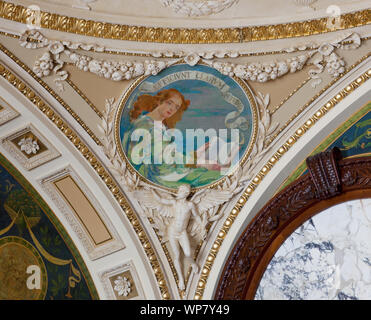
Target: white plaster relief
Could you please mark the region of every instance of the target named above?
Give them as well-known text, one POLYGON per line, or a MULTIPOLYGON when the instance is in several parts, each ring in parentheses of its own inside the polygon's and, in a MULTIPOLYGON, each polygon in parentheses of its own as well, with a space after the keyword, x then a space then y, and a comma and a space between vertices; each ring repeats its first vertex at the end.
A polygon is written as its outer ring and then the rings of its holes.
POLYGON ((114 281, 115 285, 114 287, 114 291, 116 291, 119 296, 128 296, 131 292, 132 291, 131 284, 130 280, 127 277, 117 276, 115 280, 114 281))
POLYGON ((174 12, 184 16, 193 17, 206 16, 215 14, 221 12, 235 4, 240 0, 161 0, 162 6, 171 8, 174 12))
POLYGON ((33 140, 31 137, 27 138, 23 137, 18 143, 19 147, 20 145, 20 150, 24 152, 29 155, 32 153, 33 154, 37 154, 37 153, 40 149, 40 147, 37 141, 38 140, 33 140))
POLYGON ((100 272, 99 276, 103 285, 106 295, 107 299, 113 300, 117 300, 115 292, 122 291, 123 295, 117 294, 120 296, 128 297, 134 288, 136 288, 138 295, 129 299, 135 300, 140 299, 145 299, 144 293, 135 268, 133 262, 128 262, 117 266, 104 271, 100 272), (127 271, 130 271, 131 279, 126 279, 126 282, 120 274, 127 271), (111 285, 110 278, 115 276, 120 282, 114 282, 116 286, 111 285), (123 280, 118 279, 120 276, 123 280), (130 285, 127 285, 129 281, 130 285))
POLYGON ((6 150, 27 170, 31 170, 55 159, 59 157, 60 154, 47 139, 42 136, 31 124, 26 126, 7 136, 1 140, 1 143, 6 150), (39 143, 35 140, 28 138, 22 139, 25 141, 19 141, 18 146, 11 141, 27 133, 31 133, 35 137, 47 148, 41 152, 39 150, 39 143), (31 157, 26 157, 29 155, 34 155, 31 157))
POLYGON ((309 75, 312 79, 312 87, 317 85, 323 81, 319 76, 325 69, 334 78, 345 72, 345 61, 335 51, 339 49, 349 50, 358 48, 361 44, 361 38, 357 33, 346 32, 332 41, 317 44, 311 43, 297 47, 285 48, 283 52, 290 53, 297 50, 306 52, 280 60, 273 60, 268 62, 234 63, 227 61, 215 61, 214 58, 232 58, 241 56, 242 52, 195 52, 186 54, 182 52, 152 52, 153 57, 162 57, 162 60, 147 60, 143 62, 133 61, 119 61, 96 59, 89 55, 78 53, 74 50, 104 52, 105 48, 93 44, 75 43, 68 41, 49 40, 36 30, 28 30, 21 35, 20 45, 29 49, 47 48, 48 49, 35 63, 33 70, 40 77, 48 76, 54 73, 59 77, 54 80, 59 89, 63 91, 63 81, 68 78, 68 73, 62 69, 65 63, 72 63, 80 70, 93 73, 101 77, 115 81, 131 80, 144 75, 155 75, 164 69, 183 60, 192 67, 201 62, 205 63, 216 69, 225 75, 238 77, 245 80, 260 82, 275 80, 286 74, 301 71, 305 65, 312 65, 316 68, 309 70, 309 75), (61 59, 63 53, 68 59, 61 59), (37 40, 39 42, 33 42, 29 39, 37 40))
POLYGON ((39 182, 44 190, 60 210, 79 239, 87 252, 92 261, 125 248, 124 244, 113 225, 100 205, 87 187, 70 166, 66 168, 40 180, 39 182), (53 182, 66 176, 70 175, 78 185, 89 200, 103 221, 112 236, 112 239, 102 244, 96 245, 78 218, 70 207, 65 201, 54 185, 53 182))
POLYGON ((291 52, 298 49, 303 50, 310 50, 302 54, 288 58, 285 60, 262 63, 236 64, 228 62, 209 62, 203 60, 223 74, 231 76, 236 76, 242 79, 247 80, 261 82, 265 82, 279 78, 288 73, 294 73, 302 69, 307 65, 313 65, 317 68, 309 70, 309 75, 312 79, 312 86, 314 87, 321 83, 322 79, 318 76, 326 69, 332 77, 336 77, 345 72, 345 61, 339 55, 335 53, 335 48, 348 50, 358 48, 361 44, 361 40, 358 34, 352 33, 344 33, 342 36, 329 43, 323 43, 319 45, 313 44, 309 44, 298 48, 294 47, 285 49, 286 52, 291 52), (350 44, 345 44, 349 41, 350 44))
POLYGON ((0 112, 0 126, 10 121, 19 116, 19 113, 14 110, 4 99, 0 97, 0 107, 1 105, 0 112))
POLYGON ((98 0, 75 0, 75 3, 71 6, 74 8, 82 9, 91 11, 90 10, 92 9, 90 5, 90 4, 95 2, 98 0))
POLYGON ((120 61, 103 60, 95 59, 88 55, 82 55, 74 51, 78 49, 86 51, 104 52, 104 48, 93 44, 75 43, 68 41, 49 40, 36 30, 26 30, 20 38, 20 45, 26 48, 31 49, 47 48, 48 51, 43 54, 35 63, 33 70, 39 77, 47 76, 53 73, 59 76, 54 80, 60 91, 64 91, 63 83, 68 77, 68 73, 62 69, 66 61, 62 60, 62 53, 79 69, 86 72, 90 72, 102 77, 115 81, 128 80, 144 75, 155 75, 162 70, 172 64, 171 62, 148 60, 144 62, 120 61), (39 41, 37 42, 29 41, 29 38, 39 41))

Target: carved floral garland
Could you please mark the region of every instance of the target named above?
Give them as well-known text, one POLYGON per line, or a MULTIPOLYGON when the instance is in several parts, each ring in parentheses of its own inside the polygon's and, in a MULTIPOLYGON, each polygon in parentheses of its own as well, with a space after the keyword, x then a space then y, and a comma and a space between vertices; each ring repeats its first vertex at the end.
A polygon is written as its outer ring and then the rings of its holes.
MULTIPOLYGON (((236 76, 243 79, 253 81, 264 82, 278 78, 288 73, 294 73, 301 69, 306 65, 313 65, 318 68, 309 70, 309 76, 313 79, 312 86, 314 87, 319 84, 321 80, 318 75, 323 72, 325 66, 327 71, 332 77, 336 77, 345 72, 345 61, 333 51, 337 48, 346 50, 358 48, 361 43, 361 39, 357 33, 347 33, 330 43, 324 43, 320 45, 313 44, 304 46, 285 49, 287 53, 297 50, 311 50, 305 53, 282 61, 263 63, 237 64, 226 62, 218 62, 220 61, 211 62, 203 59, 203 61, 218 70, 223 74, 231 76, 236 76), (312 61, 309 60, 313 57, 312 61)), ((191 61, 197 61, 200 59, 194 56, 191 61)))
POLYGON ((62 81, 67 79, 68 73, 60 69, 65 65, 65 61, 61 60, 60 56, 63 52, 76 67, 83 71, 95 73, 99 76, 115 81, 128 80, 144 75, 155 75, 162 70, 172 64, 171 62, 148 60, 144 62, 120 61, 103 60, 95 59, 87 55, 81 55, 72 50, 80 49, 86 51, 104 52, 104 48, 96 45, 78 43, 74 43, 67 41, 56 41, 45 38, 39 31, 33 30, 27 30, 20 38, 20 45, 28 49, 48 48, 48 52, 44 53, 35 63, 33 70, 37 76, 42 77, 50 75, 52 71, 59 76, 55 81, 59 89, 63 91, 63 86, 62 81), (38 41, 29 41, 29 37, 38 41))
POLYGON ((33 69, 37 76, 42 77, 49 76, 53 71, 58 77, 55 81, 61 91, 63 88, 62 81, 67 79, 68 73, 62 69, 66 61, 61 59, 62 52, 69 58, 68 62, 73 64, 82 71, 94 73, 101 77, 115 81, 130 80, 143 75, 155 75, 164 69, 182 60, 190 66, 194 66, 200 62, 204 62, 224 74, 230 76, 235 76, 245 80, 263 82, 277 79, 288 73, 295 73, 307 65, 313 65, 316 69, 310 69, 308 73, 313 80, 312 84, 313 88, 322 81, 319 75, 326 69, 332 77, 336 77, 345 72, 345 61, 334 50, 339 49, 357 49, 361 43, 361 39, 357 33, 346 33, 332 42, 320 44, 311 44, 285 49, 284 52, 290 53, 297 50, 308 52, 282 60, 276 60, 268 62, 254 62, 243 64, 237 64, 229 62, 212 61, 216 58, 233 58, 239 56, 243 53, 227 52, 210 52, 190 53, 186 54, 182 52, 176 54, 171 52, 160 53, 154 52, 151 56, 164 58, 179 57, 168 60, 145 60, 144 62, 103 60, 92 58, 91 56, 78 53, 72 50, 104 52, 105 48, 91 44, 75 43, 67 41, 58 41, 46 39, 38 30, 28 30, 20 37, 20 45, 30 49, 47 48, 48 50, 36 61, 33 69), (37 41, 30 41, 30 38, 37 41))

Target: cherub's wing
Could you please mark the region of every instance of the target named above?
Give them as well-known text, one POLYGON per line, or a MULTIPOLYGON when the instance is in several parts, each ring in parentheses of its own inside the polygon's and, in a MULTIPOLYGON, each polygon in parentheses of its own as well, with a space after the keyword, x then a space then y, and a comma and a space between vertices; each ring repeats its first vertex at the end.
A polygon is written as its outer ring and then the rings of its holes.
POLYGON ((209 222, 217 220, 221 216, 217 215, 215 216, 218 206, 227 201, 231 198, 230 192, 228 192, 217 190, 204 189, 204 190, 199 191, 190 199, 194 204, 200 219, 198 219, 192 216, 192 218, 188 226, 188 232, 199 241, 200 240, 205 240, 207 234, 207 230, 206 228, 209 222))
POLYGON ((234 192, 230 190, 224 190, 226 191, 221 190, 211 189, 205 189, 200 192, 196 193, 192 198, 193 203, 197 206, 200 215, 205 212, 226 202, 233 196, 234 192))
POLYGON ((200 239, 198 240, 204 240, 207 235, 206 227, 209 222, 217 220, 221 216, 216 214, 217 210, 219 206, 229 200, 233 196, 233 192, 230 190, 224 191, 212 189, 204 189, 195 193, 191 200, 195 206, 201 220, 195 218, 191 219, 189 225, 188 230, 192 236, 200 239))
POLYGON ((163 217, 164 218, 172 218, 173 216, 173 206, 171 205, 164 204, 157 199, 150 190, 146 189, 143 190, 139 191, 134 191, 134 196, 138 201, 140 205, 144 210, 147 216, 151 217, 152 219, 154 215, 159 215, 163 217))
MULTIPOLYGON (((134 191, 134 195, 144 212, 147 217, 152 219, 153 227, 158 230, 159 235, 162 237, 161 242, 165 242, 168 241, 168 228, 174 215, 173 214, 174 207, 170 204, 165 204, 159 201, 149 189, 145 189, 140 191, 134 191)), ((174 199, 169 195, 163 195, 168 201, 174 199)))

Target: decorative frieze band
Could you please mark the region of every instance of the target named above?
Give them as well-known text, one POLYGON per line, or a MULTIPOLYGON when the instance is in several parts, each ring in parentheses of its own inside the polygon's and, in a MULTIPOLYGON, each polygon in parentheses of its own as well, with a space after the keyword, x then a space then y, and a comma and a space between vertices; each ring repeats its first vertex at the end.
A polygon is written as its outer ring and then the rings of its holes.
MULTIPOLYGON (((73 17, 65 16, 55 13, 40 11, 40 26, 41 28, 73 33, 88 36, 98 37, 108 39, 114 39, 130 41, 164 43, 187 44, 233 43, 237 43, 266 40, 270 40, 305 36, 352 28, 369 24, 371 20, 369 10, 364 10, 340 15, 341 23, 334 29, 328 27, 328 17, 311 20, 273 25, 256 26, 236 28, 209 28, 205 29, 173 28, 153 27, 133 26, 96 21, 73 17)), ((30 10, 24 6, 2 1, 0 1, 0 18, 22 23, 27 25, 30 14, 30 10)))

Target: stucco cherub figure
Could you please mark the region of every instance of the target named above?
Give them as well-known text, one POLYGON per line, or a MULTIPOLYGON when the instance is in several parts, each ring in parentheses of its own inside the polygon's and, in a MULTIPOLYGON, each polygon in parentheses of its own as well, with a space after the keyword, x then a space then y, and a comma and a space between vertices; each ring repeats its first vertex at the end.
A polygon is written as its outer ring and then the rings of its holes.
POLYGON ((186 258, 191 260, 191 265, 194 272, 198 273, 199 267, 192 257, 193 253, 191 247, 190 237, 198 236, 198 238, 204 240, 207 236, 207 224, 211 221, 215 221, 220 218, 220 215, 214 215, 209 213, 214 213, 219 206, 230 199, 234 193, 229 190, 225 191, 209 189, 204 189, 197 192, 188 200, 191 190, 190 185, 182 184, 174 195, 162 191, 161 196, 152 188, 136 192, 136 197, 144 210, 145 214, 153 220, 154 226, 162 237, 162 242, 168 241, 173 252, 173 256, 174 265, 178 275, 179 281, 178 285, 180 290, 185 290, 184 278, 182 270, 182 265, 180 260, 181 250, 186 258))

